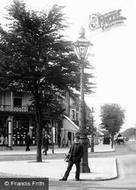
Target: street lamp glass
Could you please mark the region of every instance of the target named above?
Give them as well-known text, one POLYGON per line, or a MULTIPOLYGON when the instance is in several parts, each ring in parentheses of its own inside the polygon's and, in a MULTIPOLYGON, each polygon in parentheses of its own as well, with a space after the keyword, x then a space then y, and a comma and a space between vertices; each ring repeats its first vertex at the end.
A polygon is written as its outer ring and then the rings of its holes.
POLYGON ((87 54, 88 47, 90 46, 90 42, 88 41, 77 40, 74 45, 75 47, 76 53, 78 57, 78 58, 82 59, 86 59, 85 58, 87 54))

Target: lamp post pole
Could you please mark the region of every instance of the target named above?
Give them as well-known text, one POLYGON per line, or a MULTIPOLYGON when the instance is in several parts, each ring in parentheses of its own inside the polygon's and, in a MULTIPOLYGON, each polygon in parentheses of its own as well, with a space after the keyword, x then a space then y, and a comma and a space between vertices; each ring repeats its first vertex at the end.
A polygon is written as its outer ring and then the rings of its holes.
POLYGON ((86 112, 85 108, 84 95, 84 63, 83 65, 84 61, 85 60, 80 60, 82 61, 81 66, 80 72, 81 70, 80 77, 80 91, 81 95, 80 106, 79 110, 80 116, 79 124, 80 130, 81 142, 83 146, 83 157, 81 161, 81 166, 80 166, 82 174, 83 173, 90 173, 90 169, 88 163, 88 140, 86 132, 86 116, 85 112, 86 112))
POLYGON ((90 169, 88 165, 88 140, 86 130, 86 116, 85 112, 86 112, 85 108, 84 95, 84 65, 85 59, 87 52, 89 46, 91 45, 90 42, 86 41, 85 36, 85 32, 84 28, 80 28, 82 29, 80 35, 79 40, 77 40, 74 44, 76 52, 77 55, 80 61, 80 95, 81 95, 79 111, 79 124, 80 132, 81 142, 83 146, 83 157, 81 161, 81 166, 80 166, 82 174, 83 173, 89 173, 90 171, 90 169))

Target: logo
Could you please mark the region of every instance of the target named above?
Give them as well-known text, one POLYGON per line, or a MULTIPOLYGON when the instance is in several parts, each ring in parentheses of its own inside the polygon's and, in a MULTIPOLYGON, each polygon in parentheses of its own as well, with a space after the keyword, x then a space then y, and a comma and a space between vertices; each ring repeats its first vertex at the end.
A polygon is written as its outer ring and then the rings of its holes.
POLYGON ((121 12, 122 10, 120 9, 118 10, 112 11, 108 13, 101 15, 103 14, 97 13, 93 14, 89 16, 90 23, 89 24, 89 28, 92 30, 96 30, 100 28, 103 30, 109 29, 110 28, 116 25, 119 25, 124 23, 124 20, 126 20, 126 17, 121 16, 121 12))

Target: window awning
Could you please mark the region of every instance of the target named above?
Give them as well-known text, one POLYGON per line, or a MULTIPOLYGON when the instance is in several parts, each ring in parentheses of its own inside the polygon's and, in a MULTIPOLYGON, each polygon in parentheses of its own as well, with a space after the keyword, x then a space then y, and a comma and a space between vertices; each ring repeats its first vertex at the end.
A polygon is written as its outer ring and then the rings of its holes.
POLYGON ((68 117, 64 115, 63 122, 63 128, 68 131, 71 132, 77 132, 79 129, 79 127, 68 117))
POLYGON ((104 136, 104 134, 101 130, 97 128, 96 131, 96 135, 99 136, 104 136))

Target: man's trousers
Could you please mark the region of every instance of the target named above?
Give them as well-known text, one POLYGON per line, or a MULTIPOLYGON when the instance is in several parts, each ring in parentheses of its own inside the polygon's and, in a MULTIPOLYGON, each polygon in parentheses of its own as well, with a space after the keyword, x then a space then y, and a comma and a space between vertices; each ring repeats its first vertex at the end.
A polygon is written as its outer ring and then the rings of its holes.
POLYGON ((72 168, 73 164, 75 164, 76 168, 75 179, 79 180, 80 176, 80 162, 76 162, 70 161, 68 162, 68 166, 63 178, 66 179, 67 179, 72 168))

